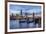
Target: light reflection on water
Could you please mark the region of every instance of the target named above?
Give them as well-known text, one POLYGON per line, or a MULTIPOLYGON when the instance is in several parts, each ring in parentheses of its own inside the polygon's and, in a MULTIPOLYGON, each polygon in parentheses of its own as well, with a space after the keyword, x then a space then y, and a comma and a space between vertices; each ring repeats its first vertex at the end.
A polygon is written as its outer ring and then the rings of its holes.
POLYGON ((19 23, 19 20, 10 20, 10 29, 14 29, 25 28, 34 28, 38 27, 38 24, 35 24, 35 22, 29 23, 25 22, 23 23, 19 23))

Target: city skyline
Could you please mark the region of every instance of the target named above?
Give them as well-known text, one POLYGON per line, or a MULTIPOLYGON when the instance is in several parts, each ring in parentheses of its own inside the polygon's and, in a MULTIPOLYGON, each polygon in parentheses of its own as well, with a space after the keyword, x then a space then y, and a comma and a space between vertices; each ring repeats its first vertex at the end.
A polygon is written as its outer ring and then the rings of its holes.
POLYGON ((10 6, 9 10, 10 9, 9 11, 11 12, 9 13, 20 14, 21 9, 23 13, 27 13, 25 12, 30 13, 34 13, 32 12, 37 13, 41 12, 41 6, 37 6, 25 5, 18 5, 10 4, 9 8, 10 6))

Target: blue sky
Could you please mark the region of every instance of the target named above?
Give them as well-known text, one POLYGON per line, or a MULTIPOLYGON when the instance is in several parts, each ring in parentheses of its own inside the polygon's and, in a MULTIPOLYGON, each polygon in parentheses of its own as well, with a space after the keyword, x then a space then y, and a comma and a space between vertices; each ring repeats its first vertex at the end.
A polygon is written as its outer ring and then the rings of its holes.
POLYGON ((27 5, 18 5, 10 4, 10 8, 9 8, 11 13, 20 13, 20 10, 23 10, 21 11, 25 13, 26 12, 30 13, 34 12, 35 13, 39 13, 41 10, 41 6, 37 6, 27 5))

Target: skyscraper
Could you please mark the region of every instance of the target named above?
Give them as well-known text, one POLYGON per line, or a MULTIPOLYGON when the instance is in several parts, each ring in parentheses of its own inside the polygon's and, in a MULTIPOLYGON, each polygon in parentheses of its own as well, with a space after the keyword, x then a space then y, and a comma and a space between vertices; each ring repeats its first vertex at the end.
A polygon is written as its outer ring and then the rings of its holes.
POLYGON ((21 9, 20 14, 22 17, 22 11, 21 9))

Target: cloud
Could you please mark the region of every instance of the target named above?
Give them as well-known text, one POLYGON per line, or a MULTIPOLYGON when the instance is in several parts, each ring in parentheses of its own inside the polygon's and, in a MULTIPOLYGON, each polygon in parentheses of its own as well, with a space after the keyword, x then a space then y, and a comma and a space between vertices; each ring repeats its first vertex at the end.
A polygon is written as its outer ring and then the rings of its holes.
POLYGON ((28 10, 27 13, 33 13, 35 11, 31 10, 28 10))
POLYGON ((12 13, 15 14, 20 14, 20 11, 16 11, 10 10, 11 15, 12 13))

